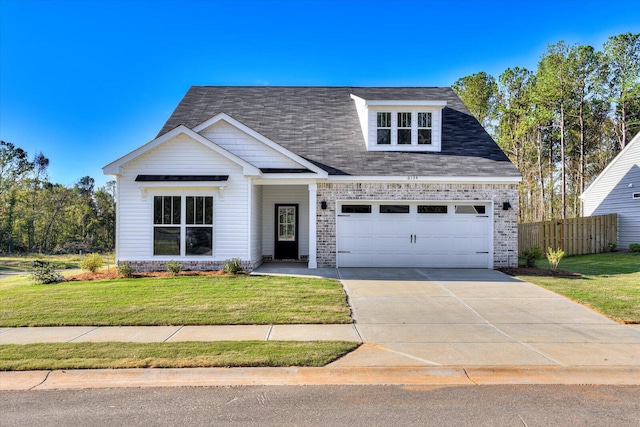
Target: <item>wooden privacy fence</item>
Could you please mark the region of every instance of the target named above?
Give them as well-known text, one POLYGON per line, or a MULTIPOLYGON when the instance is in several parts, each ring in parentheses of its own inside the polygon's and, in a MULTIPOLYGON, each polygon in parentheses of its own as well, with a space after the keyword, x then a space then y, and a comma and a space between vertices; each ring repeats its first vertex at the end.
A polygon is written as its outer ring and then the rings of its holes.
POLYGON ((518 247, 520 256, 525 249, 536 245, 545 253, 549 247, 555 249, 562 248, 566 255, 573 255, 606 252, 609 244, 617 245, 618 227, 617 213, 596 216, 531 223, 518 224, 518 247))

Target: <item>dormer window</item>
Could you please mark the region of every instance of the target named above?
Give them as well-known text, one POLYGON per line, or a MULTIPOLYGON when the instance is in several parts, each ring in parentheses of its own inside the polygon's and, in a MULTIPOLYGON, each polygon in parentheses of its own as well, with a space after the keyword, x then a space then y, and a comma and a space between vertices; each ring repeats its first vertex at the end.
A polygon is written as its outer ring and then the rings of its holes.
POLYGON ((373 100, 367 100, 352 94, 359 117, 367 151, 441 152, 443 111, 447 104, 445 100, 411 100, 407 99, 395 100, 391 99, 373 100))
POLYGON ((397 112, 397 144, 402 145, 410 145, 411 141, 412 113, 410 112, 397 112))
POLYGON ((432 145, 432 112, 408 111, 398 111, 388 112, 376 112, 377 123, 376 128, 376 145, 398 145, 407 146, 432 145))
POLYGON ((418 112, 418 124, 417 143, 420 145, 431 145, 432 141, 432 112, 418 112))
POLYGON ((386 145, 391 144, 391 113, 387 112, 377 112, 377 145, 386 145))

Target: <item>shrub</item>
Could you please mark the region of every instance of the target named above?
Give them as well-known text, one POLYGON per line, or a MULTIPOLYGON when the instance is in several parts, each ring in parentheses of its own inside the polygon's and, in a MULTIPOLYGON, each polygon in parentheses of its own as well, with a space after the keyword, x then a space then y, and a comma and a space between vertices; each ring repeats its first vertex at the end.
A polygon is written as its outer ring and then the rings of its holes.
POLYGON ((89 272, 95 273, 103 264, 102 258, 99 254, 95 253, 91 253, 84 256, 79 263, 79 267, 84 270, 91 271, 89 272))
POLYGON ((606 250, 609 252, 615 252, 617 248, 617 245, 613 243, 608 243, 606 247, 606 250))
POLYGON ((129 278, 133 277, 134 272, 133 268, 129 263, 125 262, 121 262, 117 264, 117 271, 119 275, 124 277, 129 278))
POLYGON ((534 267, 535 265, 535 260, 542 258, 543 254, 540 248, 536 246, 533 246, 528 248, 523 251, 523 256, 525 259, 525 263, 526 267, 534 267))
POLYGON ((631 252, 640 252, 640 243, 633 243, 629 245, 629 248, 631 252))
POLYGON ((182 271, 182 265, 178 262, 173 260, 166 263, 165 266, 166 271, 174 275, 176 275, 182 271))
POLYGON ((239 258, 233 258, 231 259, 225 260, 224 266, 223 270, 226 272, 236 274, 243 269, 241 267, 241 262, 239 258))
POLYGON ((35 283, 40 284, 48 284, 60 282, 62 280, 62 276, 56 272, 53 266, 49 262, 36 260, 32 264, 33 266, 32 279, 35 283))
POLYGON ((546 256, 548 260, 550 267, 552 271, 556 271, 557 268, 560 261, 564 256, 564 251, 560 248, 554 251, 551 247, 549 247, 546 256))

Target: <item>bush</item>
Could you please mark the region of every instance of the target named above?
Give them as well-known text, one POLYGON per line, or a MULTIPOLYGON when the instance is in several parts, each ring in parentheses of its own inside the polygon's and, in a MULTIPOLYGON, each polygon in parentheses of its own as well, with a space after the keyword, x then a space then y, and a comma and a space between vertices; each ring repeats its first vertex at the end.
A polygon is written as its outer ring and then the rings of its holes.
POLYGON ((640 243, 633 243, 629 245, 629 248, 631 252, 640 252, 640 243))
POLYGON ((560 261, 564 256, 564 251, 560 248, 554 251, 551 247, 549 247, 546 256, 548 260, 550 267, 552 271, 556 271, 557 268, 560 261))
POLYGON ((124 277, 129 278, 133 277, 134 272, 133 268, 129 263, 125 262, 121 262, 117 264, 117 271, 119 275, 124 277))
POLYGON ((62 276, 56 272, 53 266, 49 262, 36 260, 32 264, 33 266, 32 279, 35 283, 40 284, 48 284, 60 282, 62 280, 62 276))
POLYGON ((608 252, 615 252, 617 248, 617 245, 613 243, 608 243, 606 246, 607 253, 608 252))
POLYGON ((535 261, 543 256, 542 252, 540 248, 536 246, 533 246, 528 248, 523 251, 523 256, 525 259, 525 263, 526 267, 535 267, 535 261))
POLYGON ((91 253, 84 256, 79 263, 79 267, 84 270, 90 271, 90 272, 94 273, 103 266, 103 262, 102 258, 99 254, 95 253, 91 253))
POLYGON ((182 271, 182 265, 178 262, 173 260, 166 263, 165 266, 166 271, 174 275, 176 275, 182 271))
POLYGON ((233 258, 225 261, 224 268, 223 270, 226 272, 236 274, 243 269, 241 267, 241 262, 239 258, 233 258))

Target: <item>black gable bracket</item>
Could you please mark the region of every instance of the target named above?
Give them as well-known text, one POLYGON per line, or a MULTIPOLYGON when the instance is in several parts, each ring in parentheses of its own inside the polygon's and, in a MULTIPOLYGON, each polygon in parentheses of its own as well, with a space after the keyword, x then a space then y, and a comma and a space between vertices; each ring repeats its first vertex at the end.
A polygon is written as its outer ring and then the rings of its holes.
POLYGON ((227 181, 229 176, 227 175, 137 175, 135 181, 138 182, 214 182, 227 181))

